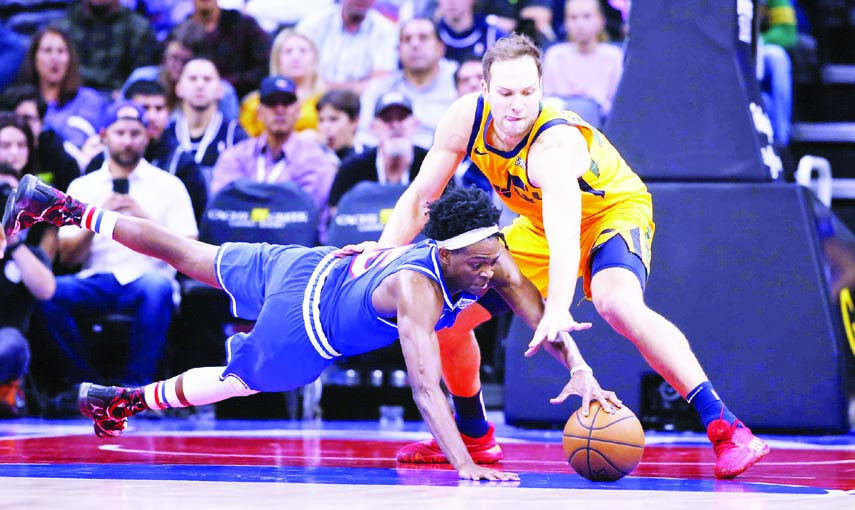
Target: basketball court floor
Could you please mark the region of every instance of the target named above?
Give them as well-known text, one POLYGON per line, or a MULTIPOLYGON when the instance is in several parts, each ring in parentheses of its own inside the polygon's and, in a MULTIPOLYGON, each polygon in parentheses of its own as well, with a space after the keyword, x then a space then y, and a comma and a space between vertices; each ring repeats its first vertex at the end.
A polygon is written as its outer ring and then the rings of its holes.
POLYGON ((703 434, 647 432, 643 460, 631 475, 616 482, 591 482, 577 475, 564 459, 559 430, 522 430, 498 423, 496 431, 507 456, 500 467, 520 474, 520 482, 462 482, 449 466, 416 466, 397 464, 394 452, 405 443, 429 436, 422 423, 408 423, 392 428, 373 422, 318 422, 217 420, 204 418, 151 420, 134 418, 122 438, 103 440, 93 436, 91 422, 80 420, 46 420, 28 419, 0 422, 0 509, 171 509, 194 510, 227 508, 451 510, 462 509, 508 510, 569 508, 682 510, 855 509, 855 435, 811 437, 765 436, 773 450, 763 461, 736 480, 720 481, 712 477, 714 456, 703 434))

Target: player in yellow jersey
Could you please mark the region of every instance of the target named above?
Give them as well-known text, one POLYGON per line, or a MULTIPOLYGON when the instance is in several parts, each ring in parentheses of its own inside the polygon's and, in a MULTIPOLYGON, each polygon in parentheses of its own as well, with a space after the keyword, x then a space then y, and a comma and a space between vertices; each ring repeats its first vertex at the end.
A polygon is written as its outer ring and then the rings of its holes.
MULTIPOLYGON (((698 410, 716 453, 715 477, 732 479, 768 453, 768 446, 748 430, 721 402, 681 331, 645 304, 643 293, 648 273, 653 229, 651 198, 646 188, 604 136, 573 113, 559 111, 541 103, 541 53, 527 37, 514 34, 498 41, 484 54, 482 93, 461 97, 447 110, 436 131, 435 140, 416 178, 398 201, 378 244, 399 245, 411 241, 425 224, 425 205, 439 197, 464 156, 469 156, 488 178, 507 206, 522 216, 504 230, 512 254, 525 276, 532 280, 546 299, 545 312, 525 355, 530 356, 546 342, 561 342, 559 332, 583 329, 570 314, 577 277, 583 275, 586 297, 592 300, 598 313, 618 332, 633 342, 649 364, 698 410)), ((439 332, 444 377, 454 400, 457 424, 474 460, 486 463, 499 461, 503 455, 484 412, 479 376, 480 354, 472 329, 500 310, 488 302, 468 307, 453 327, 439 332)), ((444 457, 434 441, 409 444, 397 453, 399 462, 445 462, 444 457)), ((592 374, 588 366, 571 367, 570 382, 552 402, 562 402, 592 374)))

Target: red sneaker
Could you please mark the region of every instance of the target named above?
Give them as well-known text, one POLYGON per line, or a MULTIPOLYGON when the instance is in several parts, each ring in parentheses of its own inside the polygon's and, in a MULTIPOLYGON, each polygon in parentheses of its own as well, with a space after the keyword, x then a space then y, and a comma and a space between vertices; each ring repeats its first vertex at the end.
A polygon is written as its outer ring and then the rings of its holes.
MULTIPOLYGON (((473 438, 461 433, 461 437, 469 453, 475 462, 479 464, 491 464, 496 463, 503 459, 503 453, 501 447, 495 442, 494 426, 490 423, 488 431, 483 437, 473 438)), ((431 439, 406 445, 397 452, 396 457, 399 462, 406 463, 449 463, 446 457, 439 447, 435 439, 431 439)))
POLYGON ((741 421, 737 420, 732 424, 722 419, 718 419, 710 423, 707 428, 707 436, 713 444, 716 460, 714 473, 716 478, 731 479, 744 472, 768 453, 770 449, 766 443, 754 435, 741 421))

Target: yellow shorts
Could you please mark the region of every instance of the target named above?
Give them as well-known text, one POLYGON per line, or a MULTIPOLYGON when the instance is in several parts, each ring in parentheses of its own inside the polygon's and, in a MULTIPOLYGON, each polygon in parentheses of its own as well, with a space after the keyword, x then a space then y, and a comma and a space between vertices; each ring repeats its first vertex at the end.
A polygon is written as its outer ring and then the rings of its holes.
MULTIPOLYGON (((630 202, 606 212, 600 217, 586 218, 581 227, 579 276, 583 277, 585 297, 591 299, 590 281, 591 277, 591 256, 596 248, 618 234, 622 237, 630 251, 640 257, 649 275, 652 242, 655 225, 652 220, 652 210, 648 204, 630 202)), ((511 253, 524 275, 531 280, 545 298, 548 290, 549 249, 542 226, 533 224, 527 217, 517 217, 513 223, 503 229, 511 253)))

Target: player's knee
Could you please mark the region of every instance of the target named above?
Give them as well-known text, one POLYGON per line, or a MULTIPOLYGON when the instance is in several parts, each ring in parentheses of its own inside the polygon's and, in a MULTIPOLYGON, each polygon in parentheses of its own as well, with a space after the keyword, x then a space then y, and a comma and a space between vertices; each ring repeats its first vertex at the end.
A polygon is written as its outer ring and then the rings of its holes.
POLYGON ((613 327, 619 330, 623 329, 632 323, 632 318, 638 316, 639 311, 645 307, 644 303, 636 298, 625 293, 616 291, 598 294, 593 296, 594 305, 599 315, 613 327))
POLYGON ((224 380, 224 383, 228 386, 233 396, 248 396, 254 394, 259 392, 248 388, 245 383, 238 378, 232 375, 228 375, 224 380))

